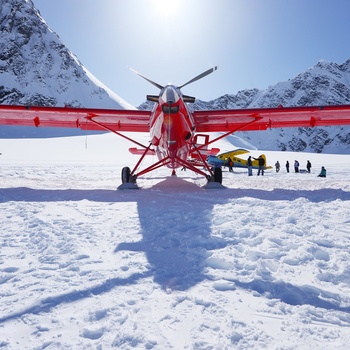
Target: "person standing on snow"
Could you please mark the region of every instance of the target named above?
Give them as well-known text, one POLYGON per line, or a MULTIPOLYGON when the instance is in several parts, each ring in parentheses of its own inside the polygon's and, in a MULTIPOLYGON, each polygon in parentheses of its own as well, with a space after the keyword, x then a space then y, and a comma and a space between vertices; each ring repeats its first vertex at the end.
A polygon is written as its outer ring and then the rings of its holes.
POLYGON ((261 171, 261 174, 263 177, 264 173, 264 169, 265 161, 263 157, 261 156, 260 156, 257 158, 252 157, 256 160, 258 160, 259 167, 258 169, 258 173, 257 175, 259 176, 261 171))
POLYGON ((286 164, 286 170, 288 174, 289 172, 289 165, 290 167, 289 162, 287 159, 286 164))
POLYGON ((312 166, 310 161, 308 159, 306 167, 309 174, 311 172, 311 168, 312 166))
POLYGON ((280 164, 278 160, 275 164, 276 172, 279 172, 280 168, 280 164))
POLYGON ((233 167, 232 169, 233 165, 233 162, 230 157, 229 159, 228 157, 228 162, 229 172, 233 172, 233 167))
POLYGON ((253 175, 252 172, 252 160, 250 155, 247 160, 248 176, 252 176, 253 175))
POLYGON ((299 162, 296 160, 295 159, 294 165, 295 173, 299 173, 299 162))

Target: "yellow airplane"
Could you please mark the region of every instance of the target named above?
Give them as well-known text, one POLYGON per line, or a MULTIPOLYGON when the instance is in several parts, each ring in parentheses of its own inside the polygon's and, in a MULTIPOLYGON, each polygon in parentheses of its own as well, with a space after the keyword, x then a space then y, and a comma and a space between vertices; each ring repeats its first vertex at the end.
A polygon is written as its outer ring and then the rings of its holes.
MULTIPOLYGON (((210 165, 218 167, 225 166, 229 166, 230 160, 232 163, 232 167, 236 167, 247 168, 247 159, 240 158, 239 155, 250 153, 250 151, 243 149, 238 149, 222 153, 216 156, 208 156, 207 161, 210 165)), ((258 160, 252 157, 252 165, 253 169, 259 169, 259 164, 258 160)), ((272 169, 272 166, 267 166, 266 158, 265 154, 262 154, 258 157, 262 157, 264 159, 265 163, 264 169, 272 169)))

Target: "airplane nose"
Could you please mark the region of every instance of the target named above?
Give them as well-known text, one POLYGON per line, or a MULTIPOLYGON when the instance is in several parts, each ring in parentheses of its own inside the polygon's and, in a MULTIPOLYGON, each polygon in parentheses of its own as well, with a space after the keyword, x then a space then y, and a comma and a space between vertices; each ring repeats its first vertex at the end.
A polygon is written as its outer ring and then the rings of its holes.
POLYGON ((174 103, 175 101, 175 93, 173 89, 169 88, 166 91, 166 102, 170 104, 174 103))
POLYGON ((166 87, 163 94, 162 95, 162 99, 165 103, 170 104, 172 104, 178 101, 179 97, 174 88, 170 87, 166 87))

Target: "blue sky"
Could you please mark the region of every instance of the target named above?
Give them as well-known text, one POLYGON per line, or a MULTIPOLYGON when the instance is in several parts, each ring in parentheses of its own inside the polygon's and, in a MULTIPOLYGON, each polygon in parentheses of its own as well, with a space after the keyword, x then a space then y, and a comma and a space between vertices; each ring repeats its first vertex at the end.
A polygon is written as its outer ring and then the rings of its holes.
POLYGON ((183 92, 203 100, 210 100, 227 93, 234 94, 243 89, 252 88, 262 89, 295 76, 323 59, 341 64, 350 58, 350 1, 344 0, 153 0, 33 0, 34 4, 52 29, 60 36, 64 43, 96 77, 127 101, 137 106, 145 100, 146 94, 156 94, 157 89, 131 72, 127 67, 131 67, 160 84, 173 83, 179 86, 214 65, 219 65, 219 70, 207 77, 184 88, 183 92))

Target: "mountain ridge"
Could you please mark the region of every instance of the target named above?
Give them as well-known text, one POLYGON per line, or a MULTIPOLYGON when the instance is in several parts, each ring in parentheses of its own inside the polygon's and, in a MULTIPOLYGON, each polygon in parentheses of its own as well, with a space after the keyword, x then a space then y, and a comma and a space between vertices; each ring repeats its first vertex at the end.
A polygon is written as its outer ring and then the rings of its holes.
MULTIPOLYGON (((88 107, 94 108, 129 109, 135 107, 128 103, 102 83, 88 71, 75 55, 66 47, 60 38, 47 24, 31 0, 0 0, 1 11, 0 18, 0 30, 1 34, 0 47, 0 104, 88 107)), ((226 94, 210 101, 196 100, 192 107, 196 109, 257 108, 283 106, 350 104, 350 58, 342 64, 321 60, 315 65, 291 79, 269 86, 266 90, 250 89, 241 90, 236 94, 226 94)), ((241 138, 243 143, 249 143, 260 149, 275 150, 338 153, 350 153, 350 127, 337 127, 278 129, 255 132, 237 132, 235 139, 241 138)), ((34 131, 35 137, 51 137, 55 132, 39 129, 34 131)), ((0 137, 13 137, 10 127, 0 127, 0 137)), ((151 103, 145 102, 138 107, 143 110, 153 108, 151 103)), ((20 132, 22 137, 29 134, 20 132)))

